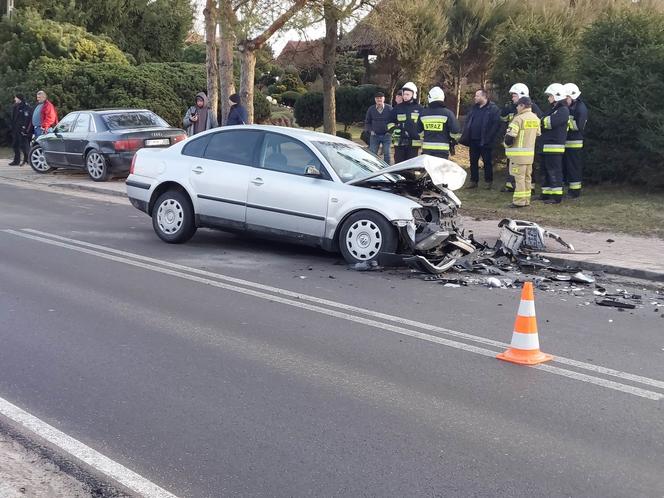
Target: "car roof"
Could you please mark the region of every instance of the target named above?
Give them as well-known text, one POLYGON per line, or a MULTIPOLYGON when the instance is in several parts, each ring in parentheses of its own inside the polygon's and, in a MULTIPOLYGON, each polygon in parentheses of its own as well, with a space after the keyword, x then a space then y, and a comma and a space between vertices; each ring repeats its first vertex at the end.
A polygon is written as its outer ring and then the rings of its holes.
POLYGON ((238 125, 234 126, 224 127, 229 129, 233 128, 242 129, 259 129, 288 135, 301 140, 312 141, 339 142, 346 143, 349 141, 343 138, 328 134, 300 128, 295 128, 282 126, 266 125, 238 125))
POLYGON ((139 109, 117 108, 101 108, 97 109, 85 110, 74 111, 77 112, 93 112, 101 114, 110 113, 133 112, 154 112, 147 109, 139 109))

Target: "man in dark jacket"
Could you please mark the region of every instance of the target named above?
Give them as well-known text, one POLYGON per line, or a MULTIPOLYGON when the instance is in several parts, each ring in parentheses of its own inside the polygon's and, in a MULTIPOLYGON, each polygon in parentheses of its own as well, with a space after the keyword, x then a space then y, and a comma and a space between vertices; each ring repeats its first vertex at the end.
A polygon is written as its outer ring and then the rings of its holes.
POLYGON ((403 101, 393 108, 387 125, 387 129, 396 141, 395 150, 395 164, 412 158, 417 157, 421 143, 418 127, 419 116, 423 109, 419 104, 417 100, 417 86, 412 82, 407 82, 402 88, 402 93, 403 101))
POLYGON ((564 87, 559 83, 552 83, 545 91, 551 107, 541 120, 542 133, 541 137, 542 155, 542 200, 548 204, 559 204, 563 198, 563 176, 562 161, 565 148, 569 115, 564 87))
POLYGON ((387 124, 393 107, 385 103, 385 96, 383 92, 377 92, 375 95, 375 104, 368 109, 366 114, 364 130, 369 133, 369 148, 371 152, 377 155, 380 147, 382 144, 384 160, 387 164, 390 164, 391 137, 387 130, 387 124))
POLYGON ((12 145, 14 153, 14 160, 8 165, 13 166, 27 164, 28 158, 29 138, 31 122, 31 110, 25 101, 24 96, 20 94, 15 94, 11 120, 12 128, 12 145), (21 163, 21 153, 23 156, 23 160, 21 163))
POLYGON ((471 182, 468 188, 477 188, 479 181, 479 159, 482 158, 484 169, 484 177, 487 189, 491 189, 493 180, 493 169, 492 160, 493 148, 500 126, 500 110, 496 104, 490 101, 486 91, 482 89, 476 91, 474 99, 475 104, 467 115, 460 143, 470 147, 471 182))
POLYGON ((231 105, 226 125, 243 125, 248 124, 248 115, 246 110, 240 103, 240 96, 236 93, 230 96, 229 98, 231 105))
POLYGON ((565 93, 570 114, 569 119, 567 137, 565 144, 565 152, 563 158, 563 176, 569 186, 568 195, 573 198, 577 198, 581 196, 582 186, 583 166, 582 157, 584 132, 588 117, 588 110, 586 105, 580 96, 581 92, 577 85, 573 83, 568 83, 564 85, 565 93))

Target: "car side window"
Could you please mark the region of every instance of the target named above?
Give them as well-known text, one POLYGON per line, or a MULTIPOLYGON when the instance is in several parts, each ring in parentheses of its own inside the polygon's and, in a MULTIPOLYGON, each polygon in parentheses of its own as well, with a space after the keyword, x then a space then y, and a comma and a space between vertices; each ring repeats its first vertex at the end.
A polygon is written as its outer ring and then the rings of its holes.
POLYGON ((204 156, 205 150, 210 140, 211 136, 210 133, 199 138, 195 138, 191 140, 183 147, 182 152, 183 155, 202 158, 204 156))
POLYGON ((261 152, 259 166, 262 168, 286 173, 299 175, 303 176, 309 166, 313 166, 323 173, 323 168, 319 160, 304 144, 287 136, 273 133, 266 134, 263 148, 261 152))
POLYGON ((90 122, 91 118, 90 114, 85 113, 81 113, 78 118, 72 130, 73 133, 88 133, 90 126, 90 122))
POLYGON ((71 132, 75 122, 78 116, 78 113, 69 114, 62 119, 55 128, 55 131, 59 133, 66 133, 71 132))
POLYGON ((220 131, 212 134, 204 154, 206 159, 226 162, 250 166, 254 165, 255 153, 263 133, 255 131, 233 130, 228 131, 220 131))

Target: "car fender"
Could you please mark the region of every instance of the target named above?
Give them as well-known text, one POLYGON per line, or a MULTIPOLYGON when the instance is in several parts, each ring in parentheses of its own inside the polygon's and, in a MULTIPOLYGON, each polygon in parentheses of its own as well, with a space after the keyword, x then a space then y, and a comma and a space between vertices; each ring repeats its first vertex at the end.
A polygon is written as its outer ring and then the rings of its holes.
POLYGON ((330 205, 328 211, 325 237, 331 240, 335 239, 341 226, 347 217, 360 210, 370 210, 378 213, 391 223, 395 223, 398 220, 413 220, 412 210, 421 207, 418 203, 393 193, 370 189, 364 187, 344 186, 345 188, 331 192, 330 205))

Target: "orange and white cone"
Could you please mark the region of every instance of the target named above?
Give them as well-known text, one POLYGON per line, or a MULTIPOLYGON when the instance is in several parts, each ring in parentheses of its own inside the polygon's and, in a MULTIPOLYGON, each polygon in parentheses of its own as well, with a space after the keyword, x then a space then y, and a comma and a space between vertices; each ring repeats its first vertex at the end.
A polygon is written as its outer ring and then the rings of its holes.
POLYGON ((515 323, 511 343, 511 347, 504 352, 497 355, 498 359, 518 364, 529 365, 534 365, 551 360, 554 356, 540 352, 534 300, 534 294, 532 282, 526 282, 523 287, 522 292, 521 299, 515 323))

